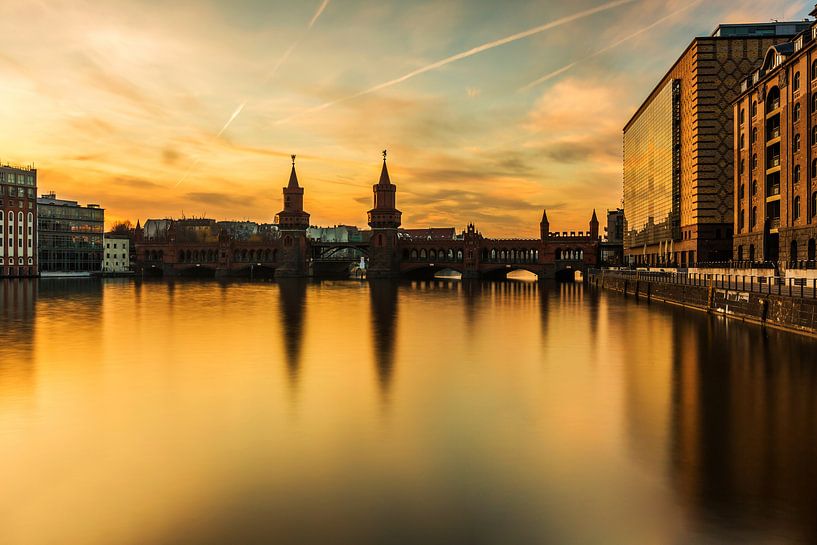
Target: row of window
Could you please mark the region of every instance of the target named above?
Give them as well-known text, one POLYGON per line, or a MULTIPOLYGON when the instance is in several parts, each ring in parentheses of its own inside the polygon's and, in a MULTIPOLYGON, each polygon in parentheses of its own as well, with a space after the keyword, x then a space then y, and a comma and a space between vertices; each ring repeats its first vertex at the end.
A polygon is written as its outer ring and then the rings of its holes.
MULTIPOLYGON (((7 216, 9 224, 14 224, 15 218, 15 212, 9 211, 7 216)), ((23 212, 19 212, 17 216, 18 220, 17 221, 21 224, 24 220, 24 216, 23 212)), ((33 215, 30 211, 27 215, 27 219, 28 223, 33 223, 33 215)), ((2 224, 4 219, 2 212, 0 212, 0 224, 2 224)))
MULTIPOLYGON (((13 237, 15 233, 15 229, 13 225, 10 225, 9 227, 8 234, 13 237)), ((27 229, 29 237, 33 236, 33 228, 30 224, 27 229)), ((17 230, 17 235, 21 237, 23 233, 22 230, 22 225, 17 230)), ((2 236, 4 229, 4 225, 0 223, 0 236, 2 236)))
POLYGON ((29 174, 6 172, 0 172, 0 182, 4 183, 13 184, 17 184, 31 186, 35 186, 35 179, 33 174, 29 174))
MULTIPOLYGON (((8 239, 8 248, 11 248, 10 249, 14 247, 14 239, 10 237, 8 239)), ((18 238, 18 248, 22 249, 24 247, 22 238, 18 238)), ((27 246, 30 250, 32 247, 32 239, 28 238, 30 239, 27 239, 27 246)))
MULTIPOLYGON (((17 206, 22 209, 24 206, 24 201, 18 201, 10 199, 6 202, 0 197, 0 207, 6 206, 11 207, 17 206)), ((28 209, 34 209, 34 200, 28 202, 28 209)))
MULTIPOLYGON (((799 220, 801 217, 801 196, 795 196, 792 202, 792 216, 793 220, 799 220)), ((750 215, 750 230, 756 229, 758 224, 758 214, 757 207, 753 205, 750 215)), ((811 198, 810 217, 813 218, 817 217, 817 192, 813 192, 811 198)), ((742 232, 745 226, 745 211, 740 208, 738 215, 738 229, 742 232)), ((777 208, 777 215, 768 217, 772 221, 776 220, 779 221, 779 208, 777 208)))
MULTIPOLYGON (((26 264, 24 258, 17 258, 17 263, 18 265, 22 265, 26 264)), ((14 258, 8 258, 8 265, 14 265, 14 258)), ((30 256, 27 260, 27 261, 28 266, 33 264, 33 260, 30 256)), ((0 256, 0 265, 2 265, 6 264, 4 258, 0 256)))

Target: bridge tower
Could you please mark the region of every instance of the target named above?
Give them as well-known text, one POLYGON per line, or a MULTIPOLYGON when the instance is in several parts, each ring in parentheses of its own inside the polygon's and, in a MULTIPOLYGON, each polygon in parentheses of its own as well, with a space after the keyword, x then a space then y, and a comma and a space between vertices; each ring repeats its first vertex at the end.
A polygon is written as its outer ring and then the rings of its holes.
POLYGON ((387 151, 383 150, 383 163, 379 182, 373 186, 373 207, 368 213, 368 223, 372 230, 370 249, 369 264, 367 274, 367 278, 397 277, 399 273, 398 229, 401 224, 401 212, 396 209, 396 186, 391 183, 386 163, 387 151))
POLYGON ((295 155, 292 155, 292 167, 288 185, 283 188, 284 208, 275 216, 275 223, 278 225, 281 239, 281 247, 279 253, 278 265, 275 272, 276 277, 299 277, 308 275, 307 257, 308 253, 306 231, 309 226, 310 215, 303 210, 303 203, 304 189, 299 185, 295 168, 295 155))

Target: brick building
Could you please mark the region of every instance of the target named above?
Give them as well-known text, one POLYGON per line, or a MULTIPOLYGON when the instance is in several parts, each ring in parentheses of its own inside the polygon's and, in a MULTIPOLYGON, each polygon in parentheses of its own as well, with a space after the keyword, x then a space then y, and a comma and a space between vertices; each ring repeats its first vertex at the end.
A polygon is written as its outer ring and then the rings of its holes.
POLYGON ((809 26, 808 22, 720 25, 711 36, 695 38, 624 127, 624 202, 625 218, 624 251, 628 263, 637 264, 686 266, 702 261, 728 260, 732 256, 733 206, 733 153, 734 127, 732 103, 740 93, 740 84, 760 63, 769 47, 786 42, 809 26))
MULTIPOLYGON (((803 260, 815 261, 815 240, 817 236, 817 24, 811 24, 790 41, 772 46, 766 52, 762 65, 742 82, 740 95, 734 103, 734 182, 735 234, 733 259, 742 262, 779 262, 785 267, 801 265, 803 260)), ((817 16, 817 7, 811 14, 817 16)))
POLYGON ((17 167, 9 165, 0 165, 0 277, 21 277, 36 276, 38 272, 37 249, 37 208, 36 204, 37 178, 37 170, 30 167, 17 167))

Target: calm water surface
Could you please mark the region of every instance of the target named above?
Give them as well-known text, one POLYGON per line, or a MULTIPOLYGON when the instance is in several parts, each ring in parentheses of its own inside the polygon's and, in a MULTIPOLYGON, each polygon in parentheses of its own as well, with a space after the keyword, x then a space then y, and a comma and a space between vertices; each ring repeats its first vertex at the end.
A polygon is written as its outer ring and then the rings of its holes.
POLYGON ((551 285, 520 281, 479 284, 439 281, 410 284, 337 282, 309 283, 136 283, 128 281, 0 282, 0 541, 3 545, 336 544, 520 544, 817 543, 817 342, 655 304, 651 306, 577 285, 551 285))

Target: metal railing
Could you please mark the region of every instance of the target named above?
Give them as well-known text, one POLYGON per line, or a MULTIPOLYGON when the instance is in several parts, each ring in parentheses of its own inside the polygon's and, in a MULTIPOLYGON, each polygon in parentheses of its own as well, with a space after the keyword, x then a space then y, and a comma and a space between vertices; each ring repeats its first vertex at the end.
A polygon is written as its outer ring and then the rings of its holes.
POLYGON ((813 299, 817 299, 817 278, 789 278, 778 276, 768 276, 682 272, 668 272, 629 270, 610 270, 590 269, 590 275, 601 275, 639 281, 646 281, 655 283, 718 289, 761 294, 813 299))

